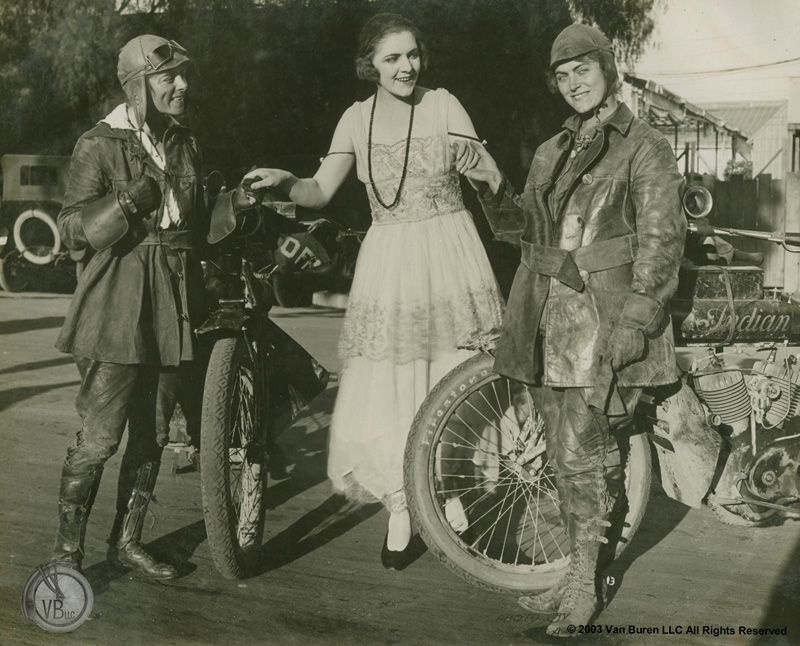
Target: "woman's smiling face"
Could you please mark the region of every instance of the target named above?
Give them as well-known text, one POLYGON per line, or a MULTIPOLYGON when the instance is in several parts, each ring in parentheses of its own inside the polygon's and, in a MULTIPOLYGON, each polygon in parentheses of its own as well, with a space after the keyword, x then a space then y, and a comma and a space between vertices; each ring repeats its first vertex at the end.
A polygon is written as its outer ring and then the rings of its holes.
POLYGON ((149 92, 153 105, 158 112, 176 117, 183 115, 186 110, 186 93, 188 89, 187 69, 184 65, 164 72, 147 76, 149 92))
POLYGON ((560 93, 574 110, 580 114, 585 114, 595 109, 602 103, 606 90, 606 82, 599 62, 591 60, 573 60, 560 64, 554 72, 560 93))
POLYGON ((380 41, 376 47, 372 62, 379 75, 378 84, 391 93, 399 97, 409 97, 413 93, 421 67, 420 51, 415 38, 411 32, 405 31, 403 32, 389 34, 380 41))

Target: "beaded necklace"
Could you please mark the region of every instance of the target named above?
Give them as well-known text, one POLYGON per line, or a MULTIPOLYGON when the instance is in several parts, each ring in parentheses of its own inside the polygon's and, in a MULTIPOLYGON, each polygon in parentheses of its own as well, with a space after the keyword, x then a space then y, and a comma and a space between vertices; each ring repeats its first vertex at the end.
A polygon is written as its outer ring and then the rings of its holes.
POLYGON ((411 107, 408 132, 403 167, 401 177, 394 200, 389 204, 384 203, 379 194, 377 187, 373 178, 371 158, 372 160, 372 137, 374 117, 377 100, 377 91, 374 97, 371 113, 368 135, 368 172, 370 183, 376 198, 380 205, 386 209, 390 209, 396 206, 399 200, 402 188, 406 177, 409 157, 411 136, 413 127, 414 111, 414 95, 412 91, 411 99, 411 107))

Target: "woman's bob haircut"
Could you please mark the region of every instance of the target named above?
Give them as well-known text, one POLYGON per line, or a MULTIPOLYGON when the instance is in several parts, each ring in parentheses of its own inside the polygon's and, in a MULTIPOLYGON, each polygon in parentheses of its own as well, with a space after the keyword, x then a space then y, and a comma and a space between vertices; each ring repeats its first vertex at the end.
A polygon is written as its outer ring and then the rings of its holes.
POLYGON ((420 71, 425 71, 427 64, 427 51, 421 33, 411 21, 398 14, 390 13, 380 13, 372 17, 362 28, 359 38, 359 45, 355 62, 357 75, 359 79, 375 82, 379 81, 379 74, 372 62, 378 45, 386 36, 396 33, 410 32, 416 40, 420 56, 420 71))

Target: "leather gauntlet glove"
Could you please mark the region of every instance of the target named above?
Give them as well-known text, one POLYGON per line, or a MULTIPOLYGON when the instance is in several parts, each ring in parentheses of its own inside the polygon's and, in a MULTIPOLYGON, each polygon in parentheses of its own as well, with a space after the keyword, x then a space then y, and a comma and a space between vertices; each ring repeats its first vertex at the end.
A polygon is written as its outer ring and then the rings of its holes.
POLYGON ((142 176, 128 183, 123 190, 119 192, 118 196, 119 204, 129 221, 134 216, 144 217, 157 208, 160 204, 162 196, 161 190, 157 182, 151 177, 143 174, 142 176))
POLYGON ((258 178, 245 178, 237 187, 233 192, 231 199, 231 205, 236 221, 236 229, 239 234, 245 236, 252 235, 257 232, 261 225, 262 217, 261 200, 263 191, 254 191, 250 189, 250 185, 258 178))
POLYGON ((645 337, 641 330, 625 326, 617 326, 612 332, 607 341, 604 350, 599 357, 600 364, 609 363, 614 371, 619 371, 626 366, 642 358, 645 351, 645 337))
POLYGON ((85 205, 81 212, 81 220, 86 240, 96 251, 106 249, 122 239, 134 221, 147 216, 159 206, 161 201, 161 191, 157 182, 151 177, 143 176, 128 183, 125 188, 117 193, 111 193, 85 205))

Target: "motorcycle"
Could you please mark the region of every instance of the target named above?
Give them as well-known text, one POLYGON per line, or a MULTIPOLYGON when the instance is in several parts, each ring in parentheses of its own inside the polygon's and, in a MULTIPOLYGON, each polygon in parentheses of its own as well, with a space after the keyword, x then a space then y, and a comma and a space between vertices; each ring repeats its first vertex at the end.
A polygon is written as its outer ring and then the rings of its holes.
MULTIPOLYGON (((609 547, 618 556, 633 537, 643 517, 650 493, 654 461, 658 466, 663 487, 667 495, 694 508, 706 504, 726 523, 754 526, 784 518, 800 518, 800 371, 800 304, 789 297, 763 290, 763 271, 757 266, 698 265, 683 263, 678 292, 671 303, 676 353, 684 375, 675 385, 646 390, 630 428, 614 434, 604 468, 612 505, 609 547)), ((477 353, 443 378, 419 408, 406 447, 404 470, 406 492, 412 519, 430 550, 453 572, 483 589, 514 594, 543 592, 564 577, 569 563, 569 541, 560 515, 558 493, 548 460, 543 421, 524 386, 493 372, 495 333, 471 340, 468 348, 477 353), (462 511, 460 519, 453 516, 450 502, 458 497, 462 511)), ((711 194, 699 187, 691 187, 684 193, 684 206, 701 246, 716 242, 722 249, 725 235, 768 239, 788 247, 800 245, 800 235, 713 228, 704 219, 711 207, 711 194)), ((740 253, 738 258, 759 263, 759 254, 740 253)))
POLYGON ((271 309, 279 301, 275 287, 276 276, 322 281, 327 277, 340 282, 346 259, 340 233, 353 237, 360 235, 322 217, 306 223, 293 219, 289 204, 258 196, 258 205, 235 218, 229 206, 235 191, 219 194, 214 201, 227 213, 224 226, 212 225, 209 241, 222 251, 204 263, 206 290, 217 304, 209 318, 195 331, 199 338, 212 345, 206 371, 201 414, 199 462, 204 517, 211 554, 218 571, 227 578, 247 577, 258 556, 264 529, 267 474, 282 460, 275 443, 277 433, 334 377, 268 317, 271 309))

